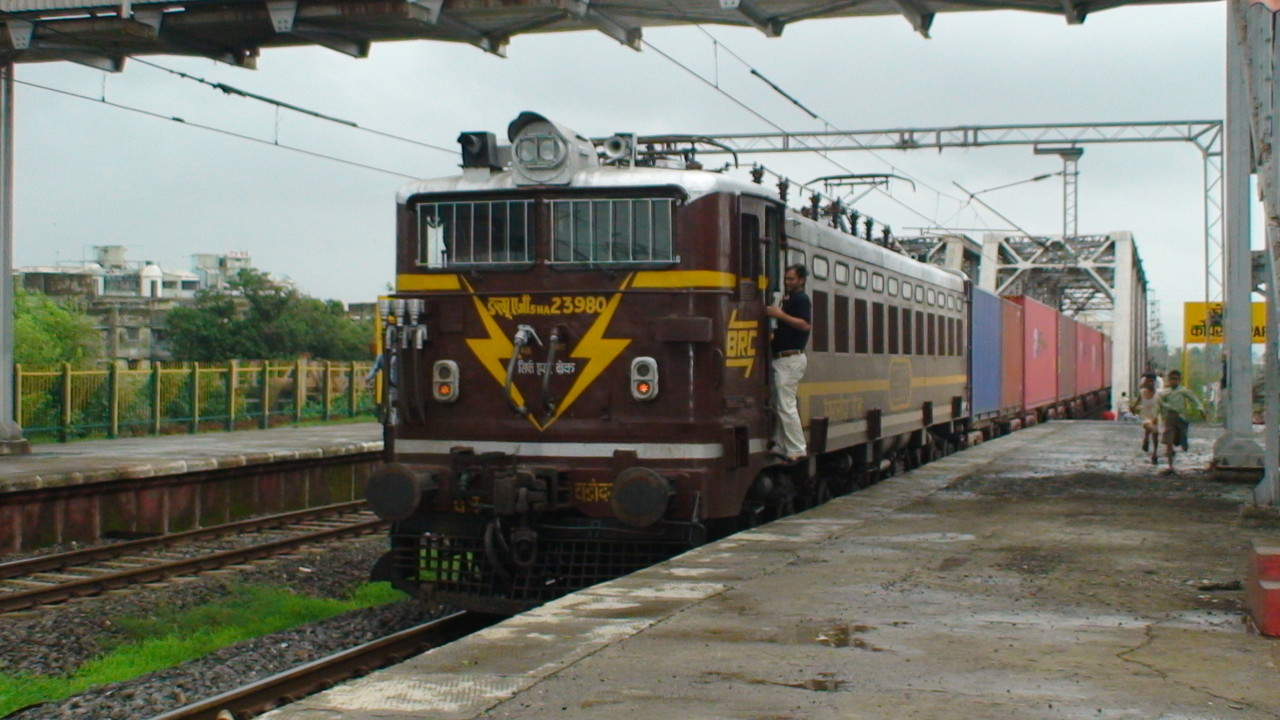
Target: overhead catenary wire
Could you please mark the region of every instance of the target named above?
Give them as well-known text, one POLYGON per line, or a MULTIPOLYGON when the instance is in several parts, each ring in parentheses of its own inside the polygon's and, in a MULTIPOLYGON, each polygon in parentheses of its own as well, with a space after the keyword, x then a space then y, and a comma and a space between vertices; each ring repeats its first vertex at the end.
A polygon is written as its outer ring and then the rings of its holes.
MULTIPOLYGON (((717 49, 723 48, 732 58, 736 60, 752 74, 768 85, 780 95, 823 124, 826 130, 838 130, 839 128, 826 118, 813 111, 784 89, 777 83, 767 77, 757 68, 703 26, 681 10, 674 0, 667 0, 667 4, 674 10, 681 13, 701 32, 709 38, 717 49)), ((867 149, 868 153, 896 172, 917 180, 925 187, 940 196, 944 197, 963 204, 963 200, 943 191, 919 178, 914 177, 875 151, 867 149)))
POLYGON ((457 149, 444 147, 383 131, 363 126, 354 121, 336 117, 264 95, 244 90, 224 83, 211 81, 207 79, 141 59, 133 58, 137 63, 199 83, 227 94, 246 98, 309 116, 323 121, 330 122, 385 138, 407 143, 453 155, 457 153, 457 149))
POLYGON ((176 116, 170 116, 136 107, 115 102, 102 98, 97 98, 39 84, 15 79, 16 84, 67 96, 163 120, 170 121, 191 127, 294 152, 321 159, 328 160, 363 169, 413 180, 416 176, 328 155, 298 147, 289 145, 190 121, 176 116))

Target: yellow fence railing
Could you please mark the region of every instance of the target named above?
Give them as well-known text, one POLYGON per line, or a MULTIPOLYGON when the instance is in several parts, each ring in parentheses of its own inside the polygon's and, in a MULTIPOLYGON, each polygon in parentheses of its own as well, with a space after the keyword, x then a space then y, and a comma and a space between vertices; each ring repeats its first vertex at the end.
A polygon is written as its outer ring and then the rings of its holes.
POLYGON ((293 423, 377 416, 376 397, 364 380, 373 363, 300 360, 292 362, 239 361, 217 364, 181 363, 155 363, 144 369, 127 369, 114 364, 106 369, 80 370, 65 364, 56 368, 31 368, 15 365, 15 417, 28 440, 65 442, 71 439, 263 428, 293 423))

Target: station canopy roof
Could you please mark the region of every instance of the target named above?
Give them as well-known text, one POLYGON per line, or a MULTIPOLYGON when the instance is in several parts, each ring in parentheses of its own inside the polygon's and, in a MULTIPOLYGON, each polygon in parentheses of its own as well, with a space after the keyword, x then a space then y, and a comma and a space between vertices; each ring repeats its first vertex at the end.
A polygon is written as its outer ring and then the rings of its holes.
POLYGON ((129 55, 193 55, 251 67, 262 48, 318 44, 356 57, 366 56, 372 42, 421 39, 470 43, 499 56, 514 36, 532 32, 600 31, 629 46, 640 50, 643 27, 703 24, 751 26, 776 37, 792 22, 822 18, 900 15, 926 38, 936 13, 1008 9, 1059 15, 1069 24, 1080 24, 1089 13, 1125 5, 1167 3, 1171 0, 616 0, 609 2, 582 0, 126 0, 111 3, 83 0, 0 0, 0 11, 7 30, 0 38, 0 60, 19 63, 68 60, 116 71, 129 55))

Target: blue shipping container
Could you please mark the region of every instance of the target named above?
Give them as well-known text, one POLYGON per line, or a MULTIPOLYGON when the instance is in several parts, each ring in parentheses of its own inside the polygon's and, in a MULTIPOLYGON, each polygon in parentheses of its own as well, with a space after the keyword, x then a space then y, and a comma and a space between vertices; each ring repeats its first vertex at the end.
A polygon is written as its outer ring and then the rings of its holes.
POLYGON ((1002 319, 1001 298, 972 286, 971 294, 970 345, 971 414, 973 418, 978 419, 985 415, 1001 410, 1002 344, 1002 319))

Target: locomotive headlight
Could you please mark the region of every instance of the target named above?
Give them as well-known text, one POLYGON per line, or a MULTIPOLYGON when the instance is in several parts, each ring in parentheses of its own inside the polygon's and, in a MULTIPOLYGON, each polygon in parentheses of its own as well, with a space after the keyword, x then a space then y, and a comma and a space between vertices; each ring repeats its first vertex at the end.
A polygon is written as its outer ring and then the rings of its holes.
POLYGON ((542 134, 531 134, 519 138, 515 145, 515 155, 519 162, 527 167, 534 168, 549 168, 557 166, 563 162, 566 152, 565 142, 559 136, 542 134))
POLYGON ((637 357, 632 360, 630 372, 630 389, 634 400, 647 401, 653 400, 657 397, 659 388, 657 363, 653 357, 637 357))
POLYGON ((458 381, 459 375, 457 363, 451 360, 439 360, 434 363, 432 371, 432 391, 434 399, 440 402, 451 403, 456 401, 459 395, 458 381))

